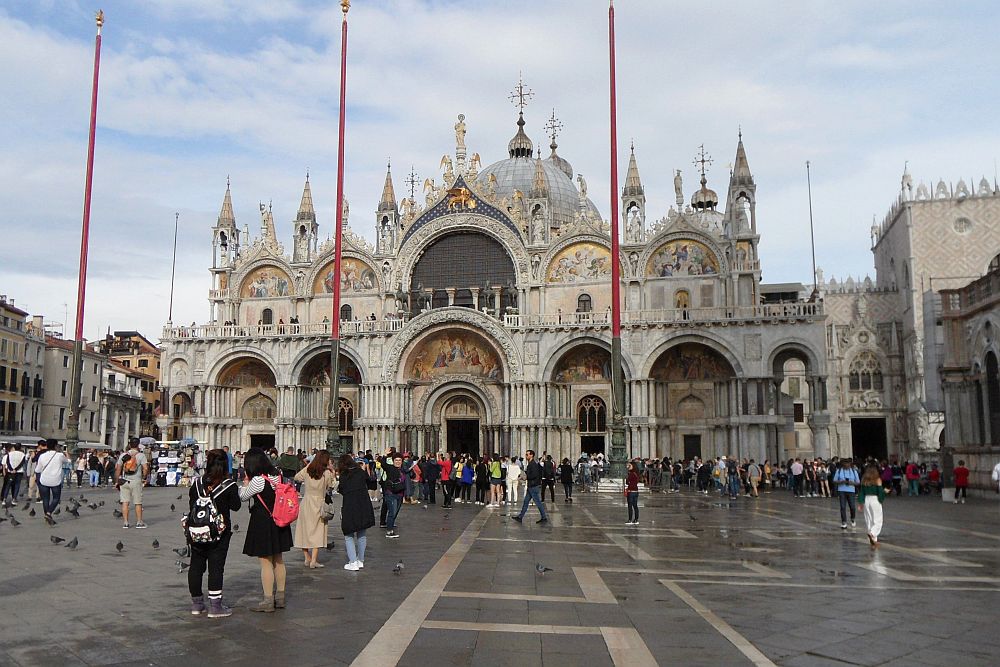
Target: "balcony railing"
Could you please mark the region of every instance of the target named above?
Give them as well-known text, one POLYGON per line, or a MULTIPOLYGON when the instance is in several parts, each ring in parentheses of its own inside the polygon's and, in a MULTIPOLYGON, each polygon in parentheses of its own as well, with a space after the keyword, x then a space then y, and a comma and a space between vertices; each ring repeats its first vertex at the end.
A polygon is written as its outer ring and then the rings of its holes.
MULTIPOLYGON (((825 316, 823 303, 795 303, 725 307, 665 309, 622 312, 622 324, 626 327, 696 323, 717 323, 817 319, 825 316)), ((163 340, 235 338, 317 337, 328 337, 331 331, 329 322, 304 324, 262 325, 212 325, 164 328, 163 340)), ((580 327, 605 327, 610 325, 611 311, 537 314, 508 314, 503 316, 503 325, 510 329, 580 327)), ((404 319, 371 320, 340 322, 341 336, 353 336, 369 334, 389 334, 401 331, 408 322, 404 319)))
MULTIPOLYGON (((253 325, 213 325, 174 327, 165 327, 163 334, 163 339, 208 338, 267 338, 293 336, 331 336, 331 323, 327 322, 320 323, 253 325)), ((345 336, 375 333, 391 333, 401 331, 407 321, 404 319, 387 319, 383 320, 340 321, 340 336, 345 336)))

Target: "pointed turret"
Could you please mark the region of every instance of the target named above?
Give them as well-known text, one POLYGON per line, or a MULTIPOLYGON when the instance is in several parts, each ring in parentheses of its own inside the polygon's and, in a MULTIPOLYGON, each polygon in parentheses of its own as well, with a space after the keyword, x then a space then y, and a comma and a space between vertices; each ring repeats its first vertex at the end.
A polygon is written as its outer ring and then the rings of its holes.
POLYGON ((525 123, 522 110, 519 114, 517 124, 518 128, 517 132, 509 143, 508 148, 510 158, 528 158, 532 157, 533 151, 533 145, 530 139, 524 132, 525 123))
POLYGON ((386 175, 380 202, 376 212, 376 250, 378 254, 389 255, 394 252, 396 240, 401 228, 401 220, 395 195, 391 172, 391 162, 387 167, 386 175))
POLYGON ((386 176, 378 209, 380 211, 393 211, 397 210, 397 205, 391 173, 391 163, 387 168, 386 176))
POLYGON ((217 227, 224 227, 235 228, 236 224, 231 197, 230 180, 227 176, 227 185, 221 210, 218 219, 217 227))
POLYGON ((738 145, 731 178, 731 186, 751 186, 755 184, 749 166, 742 138, 742 134, 740 130, 738 145))
POLYGON ((645 200, 644 191, 639 174, 633 143, 630 147, 631 154, 625 182, 621 196, 621 213, 626 243, 641 243, 645 235, 645 200))
POLYGON ((542 160, 539 158, 535 160, 535 167, 532 187, 529 193, 530 198, 544 198, 548 196, 549 189, 547 177, 544 170, 542 160))
POLYGON ((299 207, 296 218, 297 221, 316 222, 316 217, 311 190, 308 171, 307 172, 303 191, 299 207))
POLYGON ((642 196, 644 192, 638 169, 633 145, 631 148, 631 154, 624 186, 623 191, 623 196, 642 196))

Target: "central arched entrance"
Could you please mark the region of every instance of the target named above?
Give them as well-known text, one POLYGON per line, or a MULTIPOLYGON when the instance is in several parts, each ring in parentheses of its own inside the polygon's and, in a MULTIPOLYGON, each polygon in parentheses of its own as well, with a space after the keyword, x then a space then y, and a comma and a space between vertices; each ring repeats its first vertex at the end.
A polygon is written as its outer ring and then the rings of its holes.
POLYGON ((467 454, 477 457, 482 453, 480 439, 481 429, 485 415, 479 400, 470 394, 460 391, 443 399, 441 415, 446 451, 467 454))

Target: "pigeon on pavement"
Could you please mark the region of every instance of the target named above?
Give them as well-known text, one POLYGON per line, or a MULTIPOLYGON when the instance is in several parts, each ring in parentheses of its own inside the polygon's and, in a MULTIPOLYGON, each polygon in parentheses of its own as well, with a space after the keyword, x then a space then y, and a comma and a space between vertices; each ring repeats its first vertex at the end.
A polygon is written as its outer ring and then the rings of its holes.
POLYGON ((65 541, 65 538, 60 537, 55 535, 51 535, 50 540, 52 544, 58 544, 65 541))
POLYGON ((57 515, 61 514, 62 509, 57 507, 54 512, 55 515, 57 515))
POLYGON ((536 571, 539 575, 543 575, 547 572, 553 571, 552 569, 545 566, 537 562, 535 567, 536 571))
POLYGON ((155 549, 159 549, 160 545, 159 541, 156 539, 154 539, 152 543, 152 548, 155 549))
POLYGON ((124 548, 124 544, 120 541, 119 540, 115 546, 115 547, 118 553, 121 553, 124 548))
POLYGON ((175 505, 173 504, 171 504, 170 507, 171 512, 174 512, 175 510, 175 505))
POLYGON ((187 563, 177 560, 176 565, 178 568, 177 573, 179 574, 189 567, 190 567, 189 563, 187 563))
POLYGON ((66 544, 65 547, 74 550, 76 549, 79 543, 77 537, 74 537, 71 541, 66 544))
POLYGON ((180 558, 184 558, 190 556, 190 546, 187 545, 181 548, 174 548, 173 550, 180 558))
POLYGON ((74 516, 74 517, 79 518, 80 516, 78 511, 78 507, 74 506, 73 508, 68 509, 68 512, 74 516))
POLYGON ((20 525, 20 523, 16 518, 12 517, 11 516, 9 520, 11 525, 11 526, 15 526, 15 527, 20 525))
POLYGON ((396 564, 393 569, 393 573, 396 575, 400 575, 405 566, 402 560, 399 560, 396 564))
POLYGON ((31 504, 30 499, 28 502, 27 501, 22 509, 23 510, 28 510, 31 504))
POLYGON ((29 516, 31 517, 35 517, 36 515, 37 514, 35 509, 33 508, 30 509, 29 516))
POLYGON ((113 515, 117 518, 122 518, 123 516, 122 512, 119 509, 115 508, 113 512, 113 515))

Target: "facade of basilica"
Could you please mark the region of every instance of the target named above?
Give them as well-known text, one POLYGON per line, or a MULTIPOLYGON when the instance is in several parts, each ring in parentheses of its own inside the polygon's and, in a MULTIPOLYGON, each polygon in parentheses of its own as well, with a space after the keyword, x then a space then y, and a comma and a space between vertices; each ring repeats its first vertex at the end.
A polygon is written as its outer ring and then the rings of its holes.
MULTIPOLYGON (((332 241, 321 243, 308 177, 285 251, 269 208, 261 205, 261 234, 252 239, 237 226, 228 187, 214 232, 209 324, 164 329, 161 385, 168 411, 158 420, 167 437, 191 436, 214 447, 289 446, 305 449, 324 446, 329 394, 330 320, 339 319, 342 344, 338 414, 341 434, 357 450, 392 446, 420 453, 442 451, 522 453, 528 448, 573 458, 583 451, 610 451, 610 228, 588 197, 586 182, 558 152, 555 134, 544 159, 526 134, 522 113, 504 159, 483 167, 478 153, 468 152, 464 116, 455 125, 455 151, 441 158, 442 182, 425 181, 423 202, 411 195, 398 201, 389 171, 376 212, 374 246, 350 229, 345 202, 342 271, 334 276, 332 241), (342 306, 336 319, 331 314, 334 283, 340 281, 342 306)), ((760 284, 755 181, 740 137, 723 207, 701 168, 699 189, 686 195, 680 171, 674 175, 675 204, 663 217, 647 216, 645 190, 633 151, 621 195, 622 336, 628 452, 633 456, 705 457, 725 454, 770 461, 796 456, 869 454, 904 457, 934 447, 933 405, 922 355, 927 292, 914 286, 923 268, 915 266, 907 236, 920 203, 935 204, 943 221, 961 204, 955 197, 899 198, 910 222, 895 222, 897 210, 873 234, 878 280, 819 281, 818 289, 760 284)), ((997 197, 990 187, 969 197, 995 216, 997 197)))

